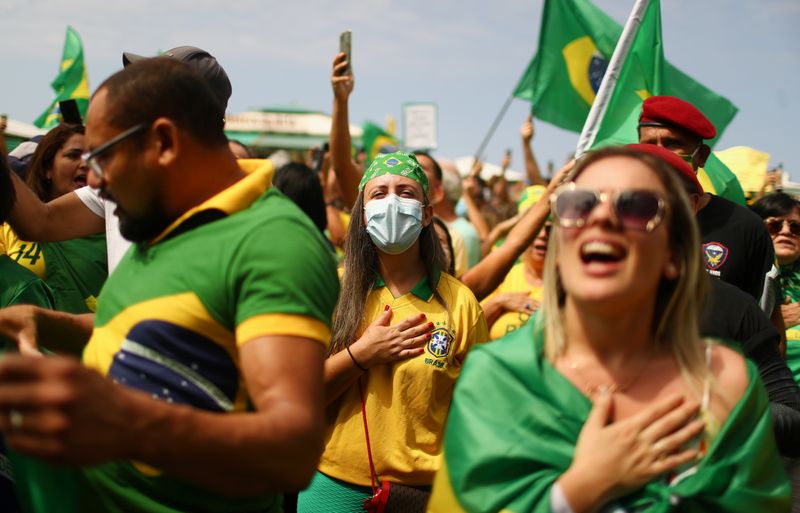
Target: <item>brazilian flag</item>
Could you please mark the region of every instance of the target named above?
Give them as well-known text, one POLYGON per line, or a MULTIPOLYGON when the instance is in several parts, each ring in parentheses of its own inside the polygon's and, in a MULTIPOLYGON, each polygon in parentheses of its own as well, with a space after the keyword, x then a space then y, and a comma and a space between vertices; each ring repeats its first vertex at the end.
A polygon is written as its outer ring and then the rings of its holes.
MULTIPOLYGON (((588 0, 545 0, 537 52, 515 89, 514 96, 531 102, 533 114, 538 118, 567 130, 580 133, 622 30, 621 26, 588 0)), ((665 61, 662 69, 663 89, 659 94, 673 95, 692 103, 712 121, 717 129, 717 138, 707 143, 712 146, 721 135, 738 110, 729 100, 718 95, 665 61)))
POLYGON ((742 187, 736 175, 712 152, 706 162, 704 168, 697 169, 697 177, 705 192, 709 192, 735 202, 741 205, 746 205, 746 198, 742 187))
MULTIPOLYGON (((599 124, 591 149, 609 145, 620 145, 638 141, 637 129, 642 103, 649 96, 666 94, 668 79, 666 75, 667 65, 664 56, 661 29, 660 2, 656 0, 650 0, 642 18, 621 68, 605 113, 599 124)), ((745 206, 745 195, 735 174, 712 153, 709 157, 704 168, 698 169, 698 179, 706 192, 712 193, 745 206)))
POLYGON ((643 101, 651 96, 664 94, 665 84, 664 70, 666 64, 664 59, 661 28, 660 4, 658 0, 649 0, 625 55, 620 55, 623 59, 605 111, 595 128, 590 149, 611 145, 621 145, 638 141, 637 127, 643 101))
POLYGON ((366 152, 366 165, 367 167, 378 154, 398 151, 400 146, 397 138, 387 132, 377 124, 370 122, 365 122, 362 126, 363 131, 362 136, 363 145, 366 152))
POLYGON ((34 122, 37 127, 44 128, 51 128, 59 123, 61 119, 58 102, 69 99, 75 99, 81 116, 85 119, 89 98, 89 90, 88 79, 84 59, 82 43, 78 33, 68 25, 66 33, 66 38, 61 60, 59 73, 50 85, 56 93, 56 97, 50 105, 34 122))

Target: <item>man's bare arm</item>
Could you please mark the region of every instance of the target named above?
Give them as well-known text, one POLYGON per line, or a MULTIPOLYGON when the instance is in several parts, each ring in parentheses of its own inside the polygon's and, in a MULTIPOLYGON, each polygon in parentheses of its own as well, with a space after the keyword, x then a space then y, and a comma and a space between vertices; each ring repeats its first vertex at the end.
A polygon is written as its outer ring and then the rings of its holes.
POLYGON ((523 153, 525 161, 527 177, 531 185, 548 185, 542 175, 533 151, 531 144, 534 135, 533 116, 529 114, 525 122, 520 129, 523 153))
POLYGON ((43 308, 31 305, 19 305, 0 309, 0 335, 14 342, 21 353, 32 355, 38 354, 40 345, 51 351, 79 356, 92 334, 94 314, 73 314, 43 308))
POLYGON ((9 445, 19 451, 52 461, 81 465, 91 465, 115 459, 129 459, 143 462, 170 474, 231 497, 256 495, 302 489, 311 479, 323 447, 323 403, 322 374, 324 347, 318 342, 304 338, 285 336, 265 336, 248 341, 240 350, 240 362, 255 412, 220 414, 152 399, 149 395, 115 384, 71 358, 39 358, 8 356, 0 362, 0 410, 16 409, 26 412, 22 428, 12 427, 7 415, 0 415, 0 427, 9 445))

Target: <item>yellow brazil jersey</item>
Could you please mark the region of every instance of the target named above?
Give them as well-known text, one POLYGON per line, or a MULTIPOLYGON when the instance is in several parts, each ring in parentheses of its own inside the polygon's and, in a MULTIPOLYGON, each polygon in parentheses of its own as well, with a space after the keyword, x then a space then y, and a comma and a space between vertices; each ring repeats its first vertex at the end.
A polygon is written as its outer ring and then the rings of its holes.
POLYGON ((7 223, 2 225, 2 229, 0 229, 0 254, 4 254, 8 256, 17 263, 31 271, 41 279, 46 279, 46 270, 45 261, 41 247, 38 243, 21 240, 13 229, 7 223))
MULTIPOLYGON (((531 285, 526 279, 524 263, 517 263, 509 272, 502 283, 487 297, 481 302, 484 304, 498 294, 530 291, 528 296, 537 301, 542 301, 543 291, 541 286, 536 287, 531 285)), ((530 317, 528 313, 516 312, 506 312, 500 315, 490 328, 490 339, 494 340, 502 337, 524 325, 530 317)))
MULTIPOLYGON (((361 377, 364 388, 368 425, 376 471, 380 479, 410 485, 430 485, 440 464, 443 432, 455 383, 468 351, 473 345, 487 340, 487 328, 481 308, 469 289, 450 275, 442 273, 436 289, 448 307, 449 311, 435 299, 427 280, 423 280, 409 293, 397 298, 384 286, 377 286, 368 296, 361 331, 389 305, 393 309, 392 324, 423 312, 429 321, 434 323, 431 340, 427 344, 424 353, 416 357, 372 368, 361 377)), ((319 467, 320 471, 335 478, 363 486, 371 484, 358 386, 354 383, 334 405, 326 438, 326 445, 319 467)))

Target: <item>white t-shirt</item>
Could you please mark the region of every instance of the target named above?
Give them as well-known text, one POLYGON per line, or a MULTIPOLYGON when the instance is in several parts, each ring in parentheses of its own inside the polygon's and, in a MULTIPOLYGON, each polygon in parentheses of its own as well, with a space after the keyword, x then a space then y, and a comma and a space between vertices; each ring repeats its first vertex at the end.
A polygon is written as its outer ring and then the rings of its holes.
POLYGON ((86 207, 99 217, 104 218, 105 222, 107 247, 108 272, 110 275, 132 243, 126 239, 120 234, 118 223, 118 219, 114 212, 116 208, 116 204, 99 196, 99 189, 94 189, 88 186, 85 186, 75 191, 78 197, 86 207))

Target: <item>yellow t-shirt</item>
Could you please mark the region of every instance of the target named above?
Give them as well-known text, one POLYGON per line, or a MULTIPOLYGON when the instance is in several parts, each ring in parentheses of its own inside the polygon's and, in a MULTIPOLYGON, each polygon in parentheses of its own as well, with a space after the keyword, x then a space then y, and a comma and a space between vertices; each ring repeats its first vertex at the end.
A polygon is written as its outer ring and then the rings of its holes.
MULTIPOLYGON (((422 312, 434 326, 431 340, 427 343, 425 353, 416 357, 372 368, 361 378, 365 395, 367 419, 374 463, 379 479, 410 485, 430 485, 441 461, 442 437, 455 383, 469 349, 475 344, 485 342, 488 337, 486 322, 479 304, 469 289, 450 275, 442 273, 436 290, 447 304, 452 315, 433 296, 433 292, 425 279, 407 294, 395 299, 386 287, 376 287, 368 296, 361 331, 390 305, 393 311, 392 324, 422 312)), ((363 486, 370 486, 370 475, 358 386, 355 382, 332 407, 330 424, 326 436, 326 446, 319 465, 320 471, 335 478, 363 486)))
POLYGON ((46 269, 44 257, 41 246, 36 242, 23 241, 9 225, 5 222, 0 230, 0 254, 5 254, 20 265, 31 271, 41 279, 46 279, 46 269))
MULTIPOLYGON (((524 292, 530 290, 529 297, 537 301, 541 301, 543 296, 543 290, 541 286, 535 287, 529 284, 525 276, 525 268, 524 263, 519 263, 514 265, 498 288, 485 298, 481 303, 484 304, 498 294, 503 293, 524 292)), ((530 318, 530 314, 519 312, 505 312, 499 316, 490 328, 490 339, 494 340, 502 337, 524 325, 530 318)))

